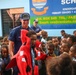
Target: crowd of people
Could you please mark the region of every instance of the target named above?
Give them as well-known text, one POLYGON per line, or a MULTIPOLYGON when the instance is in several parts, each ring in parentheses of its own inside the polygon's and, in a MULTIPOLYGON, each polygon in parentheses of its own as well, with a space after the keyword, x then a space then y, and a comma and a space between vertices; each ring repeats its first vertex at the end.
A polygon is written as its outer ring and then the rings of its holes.
POLYGON ((66 33, 65 30, 61 30, 61 36, 60 40, 58 37, 50 37, 48 40, 48 32, 44 30, 41 29, 38 25, 38 19, 36 19, 33 21, 33 25, 30 27, 29 28, 29 23, 30 17, 29 13, 22 13, 20 16, 21 25, 12 29, 9 35, 5 37, 0 41, 1 43, 0 54, 1 52, 0 57, 0 75, 25 75, 26 72, 26 75, 76 75, 76 70, 75 72, 76 68, 76 29, 73 33, 73 35, 66 33), (15 54, 17 59, 16 62, 18 64, 14 67, 9 69, 6 69, 6 68, 10 62, 13 58, 13 57, 15 54), (23 62, 25 62, 24 66, 23 64, 22 66, 23 62), (26 62, 24 61, 29 60, 26 62), (20 53, 20 57, 19 55, 20 53), (26 54, 23 54, 24 53, 26 54), (23 60, 20 60, 21 59, 23 60))

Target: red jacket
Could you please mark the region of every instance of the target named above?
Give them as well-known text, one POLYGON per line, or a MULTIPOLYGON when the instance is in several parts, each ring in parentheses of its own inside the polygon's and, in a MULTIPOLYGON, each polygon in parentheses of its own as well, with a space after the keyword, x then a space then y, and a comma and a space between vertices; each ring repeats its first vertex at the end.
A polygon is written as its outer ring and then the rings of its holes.
MULTIPOLYGON (((32 74, 34 71, 34 75, 39 75, 38 68, 37 64, 36 66, 35 64, 34 70, 33 72, 32 69, 32 61, 31 63, 32 60, 31 53, 30 49, 31 51, 30 46, 30 38, 26 36, 27 31, 25 30, 21 30, 21 38, 22 44, 19 50, 16 55, 14 55, 12 59, 8 65, 7 65, 6 69, 13 68, 11 67, 17 66, 19 70, 19 74, 17 75, 32 75, 32 74), (26 43, 26 44, 25 45, 25 43, 26 43)), ((46 55, 35 49, 36 53, 36 55, 39 59, 39 60, 46 56, 46 55)), ((40 43, 38 40, 36 43, 37 48, 38 47, 40 43)))

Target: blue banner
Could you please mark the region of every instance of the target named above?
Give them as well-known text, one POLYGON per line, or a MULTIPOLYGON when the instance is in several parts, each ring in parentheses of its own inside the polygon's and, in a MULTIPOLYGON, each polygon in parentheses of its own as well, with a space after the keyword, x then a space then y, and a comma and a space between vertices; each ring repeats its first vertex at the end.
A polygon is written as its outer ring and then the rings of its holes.
POLYGON ((38 18, 39 22, 39 26, 40 25, 42 29, 76 29, 76 0, 30 0, 30 11, 31 19, 30 24, 32 25, 34 19, 37 18, 38 18))

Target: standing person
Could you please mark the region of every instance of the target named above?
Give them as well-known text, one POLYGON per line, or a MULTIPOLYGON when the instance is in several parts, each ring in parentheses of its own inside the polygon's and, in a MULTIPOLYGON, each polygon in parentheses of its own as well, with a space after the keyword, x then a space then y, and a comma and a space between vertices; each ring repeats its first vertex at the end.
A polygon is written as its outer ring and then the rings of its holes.
POLYGON ((40 44, 40 43, 37 39, 36 41, 37 37, 37 36, 35 32, 34 31, 30 31, 26 32, 25 30, 21 30, 21 38, 22 44, 19 50, 15 56, 14 54, 14 56, 9 64, 6 68, 6 69, 16 66, 18 67, 19 71, 18 75, 38 75, 39 74, 38 70, 38 66, 37 62, 35 58, 38 58, 36 59, 41 58, 42 55, 42 59, 43 59, 47 56, 36 49, 40 44))
MULTIPOLYGON (((21 37, 20 33, 21 35, 21 29, 24 29, 30 31, 28 30, 33 30, 28 26, 30 17, 29 13, 22 13, 20 16, 21 25, 12 29, 9 35, 9 48, 10 58, 12 58, 12 56, 16 54, 18 51, 22 43, 21 40, 20 35, 21 37)), ((16 72, 16 68, 13 73, 15 73, 12 75, 17 75, 18 71, 18 69, 16 72)))
POLYGON ((71 34, 68 34, 64 31, 66 30, 61 30, 61 34, 62 38, 66 38, 71 34))
POLYGON ((41 33, 42 29, 38 26, 38 19, 35 19, 32 26, 31 27, 36 33, 37 35, 37 37, 40 41, 41 37, 41 33))
POLYGON ((21 30, 21 29, 32 30, 29 26, 28 27, 30 17, 29 13, 22 13, 20 16, 21 25, 12 29, 9 35, 9 49, 10 57, 11 57, 15 54, 16 54, 20 47, 22 43, 21 42, 20 36, 21 30))

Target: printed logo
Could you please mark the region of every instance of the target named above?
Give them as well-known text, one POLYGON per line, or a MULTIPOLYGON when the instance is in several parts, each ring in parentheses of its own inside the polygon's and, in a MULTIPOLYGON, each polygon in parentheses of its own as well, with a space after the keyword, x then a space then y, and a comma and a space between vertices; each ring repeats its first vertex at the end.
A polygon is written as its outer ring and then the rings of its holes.
POLYGON ((48 7, 45 7, 45 6, 47 2, 47 0, 32 0, 32 5, 36 8, 31 8, 31 9, 35 15, 41 15, 46 14, 46 13, 48 9, 48 7), (39 9, 43 9, 42 8, 44 9, 42 11, 38 11, 39 9))

